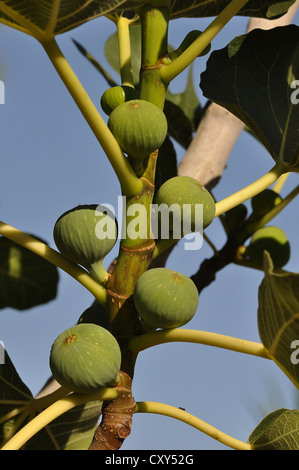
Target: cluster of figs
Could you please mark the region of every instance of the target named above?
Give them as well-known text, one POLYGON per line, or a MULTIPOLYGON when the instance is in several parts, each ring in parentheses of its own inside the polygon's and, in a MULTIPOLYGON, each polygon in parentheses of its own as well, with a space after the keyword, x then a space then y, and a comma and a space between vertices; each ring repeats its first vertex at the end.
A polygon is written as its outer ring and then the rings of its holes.
MULTIPOLYGON (((77 323, 60 334, 53 343, 50 355, 50 367, 55 380, 66 389, 79 393, 91 393, 102 387, 117 385, 121 363, 121 351, 117 340, 109 330, 109 320, 106 307, 96 303, 84 312, 77 323)), ((61 215, 55 223, 53 235, 58 250, 69 260, 85 268, 96 281, 105 284, 103 261, 116 243, 118 235, 117 223, 113 215, 101 205, 82 205, 77 206, 61 215), (104 238, 99 227, 103 229, 102 220, 109 226, 109 237, 104 238)), ((134 304, 146 331, 150 330, 176 328, 184 325, 192 319, 198 307, 198 291, 194 283, 188 276, 167 268, 154 268, 146 271, 138 278, 133 295, 134 304)), ((188 203, 203 203, 206 215, 205 226, 212 222, 215 211, 215 202, 208 191, 192 178, 176 177, 164 183, 169 189, 169 200, 161 185, 161 192, 156 194, 158 198, 171 204, 175 195, 179 200, 179 204, 183 208, 184 198, 184 189, 179 197, 177 189, 183 183, 188 203)))
MULTIPOLYGON (((76 324, 60 334, 53 343, 50 354, 50 367, 54 377, 65 389, 78 393, 90 393, 107 386, 114 386, 118 383, 122 357, 121 350, 117 340, 109 329, 109 318, 106 307, 96 303, 83 313, 76 324)), ((53 237, 58 250, 69 260, 85 268, 96 281, 104 285, 107 280, 103 263, 104 259, 114 246, 118 237, 117 221, 107 208, 99 205, 80 205, 62 214, 55 223, 53 237), (108 231, 103 232, 103 221, 108 231)), ((190 321, 196 313, 198 305, 198 291, 194 283, 188 276, 167 268, 154 268, 146 271, 137 280, 133 294, 134 305, 147 330, 166 329, 181 327, 190 321)), ((153 104, 139 99, 133 87, 113 87, 104 93, 101 100, 102 108, 109 117, 108 126, 124 152, 132 159, 142 160, 162 145, 167 133, 167 120, 162 110, 153 104)), ((209 191, 196 180, 190 177, 177 176, 166 181, 159 189, 155 197, 155 203, 170 206, 175 203, 180 209, 179 219, 183 225, 183 207, 187 204, 192 208, 201 203, 203 210, 202 229, 208 227, 214 219, 216 206, 213 198, 209 191)), ((279 267, 288 262, 289 244, 279 228, 265 227, 255 233, 247 249, 247 255, 257 263, 262 263, 263 250, 267 249, 279 267)), ((255 213, 268 210, 278 202, 265 193, 260 200, 252 200, 255 213)), ((228 225, 232 226, 247 216, 241 204, 237 209, 226 214, 228 225)), ((195 227, 195 212, 191 210, 191 232, 195 227)))

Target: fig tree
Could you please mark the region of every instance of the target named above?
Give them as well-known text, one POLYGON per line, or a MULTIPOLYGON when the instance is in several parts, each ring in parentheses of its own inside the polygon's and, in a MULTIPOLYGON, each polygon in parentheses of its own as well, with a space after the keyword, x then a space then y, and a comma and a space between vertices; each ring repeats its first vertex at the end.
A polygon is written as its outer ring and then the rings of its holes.
POLYGON ((162 110, 157 106, 145 100, 131 100, 120 105, 111 112, 108 122, 108 126, 124 153, 133 159, 140 161, 162 146, 167 134, 167 120, 162 110))
POLYGON ((165 214, 168 210, 171 216, 169 219, 169 229, 171 233, 180 233, 184 236, 192 232, 200 231, 201 228, 205 228, 210 225, 214 218, 216 208, 214 199, 207 189, 199 182, 193 178, 188 176, 176 176, 166 181, 159 189, 155 197, 154 201, 158 211, 162 226, 161 229, 163 232, 163 208, 165 208, 165 214))
POLYGON ((50 354, 50 366, 53 376, 58 383, 68 390, 79 393, 90 393, 95 391, 102 387, 115 385, 118 380, 118 375, 120 370, 121 358, 121 352, 117 341, 113 335, 107 330, 97 325, 89 323, 81 323, 67 329, 57 337, 52 346, 50 354))
POLYGON ((255 263, 261 267, 263 264, 263 255, 265 250, 268 251, 271 257, 275 268, 281 268, 288 263, 290 256, 290 245, 287 237, 285 233, 281 228, 273 226, 266 226, 259 229, 254 233, 246 250, 246 255, 255 263))
POLYGON ((113 110, 121 104, 131 100, 137 99, 138 95, 136 89, 130 86, 115 86, 106 90, 102 95, 100 103, 103 111, 109 116, 113 110))
POLYGON ((183 326, 191 320, 195 314, 198 306, 198 291, 192 280, 187 276, 167 268, 154 268, 147 271, 140 276, 135 287, 133 297, 136 308, 141 318, 149 325, 155 328, 168 329, 183 326))
POLYGON ((66 212, 59 217, 55 224, 53 234, 55 243, 59 251, 67 258, 73 262, 84 267, 96 278, 101 280, 103 268, 102 262, 104 258, 112 249, 117 239, 117 225, 115 219, 108 209, 97 205, 80 205, 66 212))

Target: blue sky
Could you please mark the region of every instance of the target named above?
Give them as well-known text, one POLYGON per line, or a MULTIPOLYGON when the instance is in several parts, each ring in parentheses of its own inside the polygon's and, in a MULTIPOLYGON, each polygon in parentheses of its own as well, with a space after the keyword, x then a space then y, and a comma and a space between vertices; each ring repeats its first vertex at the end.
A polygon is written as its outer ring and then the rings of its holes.
MULTIPOLYGON (((2 79, 5 84, 5 105, 0 106, 1 137, 0 144, 2 167, 0 175, 0 219, 17 228, 44 238, 55 249, 52 233, 56 219, 65 211, 79 204, 92 203, 109 203, 116 207, 120 189, 110 164, 39 44, 32 38, 4 26, 0 30, 0 58, 2 79)), ((136 401, 151 400, 181 407, 236 438, 246 441, 251 432, 265 414, 280 407, 293 408, 297 406, 295 388, 275 365, 266 360, 199 345, 174 343, 155 347, 141 353, 137 361, 133 391, 136 401)), ((0 314, 0 338, 4 343, 22 379, 35 395, 50 375, 48 362, 50 348, 54 340, 63 330, 76 322, 80 315, 92 302, 91 294, 64 272, 60 272, 60 280, 57 300, 22 313, 6 308, 0 314)), ((257 290, 262 278, 262 273, 245 268, 230 266, 217 275, 217 280, 200 295, 198 312, 187 327, 220 333, 259 342, 257 327, 257 290)), ((225 449, 222 445, 192 428, 170 418, 143 414, 134 416, 132 433, 123 446, 123 450, 144 449, 225 449)), ((75 38, 106 66, 114 77, 119 78, 110 70, 103 54, 103 47, 108 36, 114 32, 114 25, 104 18, 99 18, 58 38, 59 45, 98 109, 101 95, 106 88, 105 80, 78 52, 71 40, 75 38)), ((236 143, 221 181, 214 192, 217 201, 252 182, 270 169, 273 163, 266 151, 249 135, 244 133, 236 143)), ((211 249, 205 244, 199 252, 185 251, 179 243, 166 266, 192 276, 203 259, 212 255, 211 249)), ((291 242, 292 254, 287 269, 297 272, 299 220, 294 215, 295 201, 275 220, 275 224, 284 228, 291 242)), ((170 43, 177 47, 190 29, 203 29, 212 20, 175 20, 170 26, 170 43)), ((235 36, 245 32, 247 18, 235 18, 213 42, 212 50, 221 48, 235 36)), ((219 222, 215 221, 206 232, 219 249, 226 240, 219 222)), ((197 86, 200 74, 205 68, 205 58, 197 61, 194 70, 194 79, 197 86)), ((186 74, 182 74, 171 86, 171 91, 182 91, 185 85, 186 74)), ((283 190, 283 196, 297 184, 297 175, 291 175, 283 190)), ((107 258, 107 266, 117 253, 115 248, 107 258)), ((176 145, 179 160, 183 155, 183 149, 176 145)), ((203 100, 198 86, 198 98, 203 100)), ((298 25, 298 13, 294 22, 298 25)))

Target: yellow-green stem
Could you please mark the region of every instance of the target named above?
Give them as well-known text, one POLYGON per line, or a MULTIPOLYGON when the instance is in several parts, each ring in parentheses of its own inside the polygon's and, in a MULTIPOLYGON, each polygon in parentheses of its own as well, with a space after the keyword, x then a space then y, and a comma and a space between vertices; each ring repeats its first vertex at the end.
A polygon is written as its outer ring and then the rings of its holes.
POLYGON ((55 419, 75 407, 90 401, 101 400, 99 401, 108 400, 114 400, 117 396, 117 391, 112 388, 103 388, 97 392, 90 394, 73 394, 65 398, 58 400, 38 415, 33 419, 10 439, 0 450, 19 450, 29 439, 55 419))
POLYGON ((134 87, 133 73, 132 68, 131 57, 131 53, 130 34, 129 27, 131 22, 132 21, 120 15, 116 23, 118 34, 119 59, 120 71, 122 85, 130 86, 134 87))
POLYGON ((193 43, 176 59, 170 64, 163 67, 160 72, 161 78, 165 83, 169 83, 189 66, 210 43, 221 30, 230 20, 234 16, 238 13, 238 12, 249 0, 232 0, 193 43))
POLYGON ((111 164, 117 176, 121 186, 123 194, 131 196, 139 193, 142 187, 142 183, 137 176, 123 153, 117 142, 104 121, 79 80, 61 51, 55 39, 42 43, 42 44, 52 63, 74 100, 103 149, 111 164))
POLYGON ((55 265, 70 275, 77 281, 90 291, 98 301, 99 303, 104 304, 107 298, 106 289, 97 282, 82 268, 68 260, 58 252, 51 248, 46 244, 23 232, 5 223, 0 221, 0 234, 20 245, 55 265))
POLYGON ((129 343, 129 349, 135 352, 139 352, 153 346, 170 342, 182 342, 195 343, 207 345, 243 353, 265 358, 269 359, 271 358, 262 344, 250 341, 210 332, 195 330, 183 329, 179 328, 177 329, 162 330, 148 333, 132 338, 129 343))
POLYGON ((286 170, 284 163, 276 163, 272 169, 260 178, 253 183, 249 185, 226 198, 216 203, 216 208, 215 217, 220 215, 238 205, 258 194, 262 191, 266 189, 274 183, 286 170))
POLYGON ((281 175, 273 187, 273 191, 280 193, 289 176, 289 173, 283 173, 285 174, 281 175))
POLYGON ((225 445, 236 450, 251 450, 251 445, 230 436, 191 414, 179 408, 161 403, 146 401, 144 402, 137 402, 135 413, 152 413, 167 416, 179 420, 193 427, 225 445))

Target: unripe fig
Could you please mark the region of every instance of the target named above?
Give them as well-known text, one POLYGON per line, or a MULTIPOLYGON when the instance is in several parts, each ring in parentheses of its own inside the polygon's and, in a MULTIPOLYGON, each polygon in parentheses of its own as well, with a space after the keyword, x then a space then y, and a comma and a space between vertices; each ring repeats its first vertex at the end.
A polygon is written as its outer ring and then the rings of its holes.
POLYGON ((275 268, 281 268, 288 263, 290 256, 290 245, 287 237, 285 233, 281 228, 273 226, 266 226, 257 230, 252 237, 249 246, 247 247, 245 255, 249 257, 253 262, 260 266, 263 266, 263 255, 265 250, 268 251, 271 257, 275 268))
POLYGON ((232 231, 235 227, 241 224, 245 219, 248 211, 247 212, 247 207, 243 204, 239 204, 239 205, 231 209, 224 214, 224 222, 228 231, 232 231))
POLYGON ((167 120, 162 110, 157 106, 145 100, 132 100, 120 105, 112 111, 108 121, 108 127, 116 139, 124 153, 128 154, 132 159, 138 160, 142 160, 160 147, 163 143, 167 134, 167 120))
POLYGON ((50 354, 50 366, 53 376, 58 383, 68 390, 79 393, 90 393, 95 391, 102 387, 109 386, 113 386, 117 383, 121 362, 121 352, 117 341, 111 333, 98 325, 83 323, 67 329, 57 337, 52 346, 50 354))
MULTIPOLYGON (((215 201, 207 189, 199 182, 193 178, 188 176, 176 176, 166 181, 159 189, 155 197, 155 204, 158 205, 159 215, 163 225, 163 212, 162 213, 163 206, 169 209, 173 209, 173 214, 169 221, 169 231, 175 234, 174 238, 180 238, 175 235, 180 233, 184 236, 191 232, 198 231, 199 222, 203 229, 210 225, 214 218, 215 212, 215 201), (196 209, 201 209, 202 205, 202 214, 196 209)), ((163 232, 163 226, 160 228, 163 232)))
POLYGON ((252 198, 251 203, 252 209, 255 215, 261 217, 267 213, 279 204, 282 200, 281 196, 276 192, 270 189, 266 189, 252 198))
POLYGON ((166 329, 179 327, 184 325, 192 319, 196 312, 199 300, 197 288, 191 279, 185 275, 166 268, 154 268, 147 271, 140 276, 135 287, 133 297, 136 309, 141 317, 147 324, 156 328, 161 328, 166 329))
POLYGON ((55 224, 53 234, 55 243, 59 251, 67 258, 73 262, 84 267, 96 278, 102 280, 103 271, 103 267, 102 263, 104 258, 112 249, 117 239, 117 225, 113 216, 104 206, 96 205, 81 205, 70 210, 61 215, 55 224))
POLYGON ((85 310, 80 316, 77 322, 77 324, 86 323, 90 323, 98 325, 108 330, 109 330, 109 318, 108 313, 105 307, 97 302, 96 300, 92 305, 85 310))
POLYGON ((130 86, 115 86, 106 90, 103 94, 101 98, 101 102, 100 103, 103 111, 109 116, 113 110, 121 104, 131 100, 137 99, 138 95, 136 89, 130 86))

